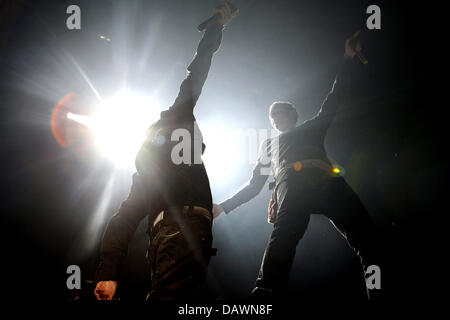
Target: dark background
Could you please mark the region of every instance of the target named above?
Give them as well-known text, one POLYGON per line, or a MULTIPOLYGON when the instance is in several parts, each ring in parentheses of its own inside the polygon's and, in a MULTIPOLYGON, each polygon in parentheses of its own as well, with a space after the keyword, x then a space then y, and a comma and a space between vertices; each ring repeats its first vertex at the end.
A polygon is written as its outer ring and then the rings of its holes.
MULTIPOLYGON (((195 112, 198 122, 216 121, 238 128, 268 129, 267 108, 274 100, 291 100, 305 119, 312 118, 329 90, 343 53, 343 42, 354 30, 365 26, 367 5, 378 4, 382 13, 382 29, 364 32, 362 36, 364 52, 370 62, 367 67, 355 66, 352 95, 341 108, 326 140, 327 153, 346 169, 346 179, 360 196, 383 236, 380 245, 384 250, 386 260, 382 270, 383 300, 393 301, 430 298, 433 294, 424 285, 433 281, 428 270, 441 256, 431 253, 432 246, 427 243, 430 222, 439 225, 437 202, 443 189, 447 163, 441 157, 447 144, 440 133, 444 112, 432 101, 442 96, 436 88, 430 97, 424 87, 436 82, 436 78, 424 75, 431 62, 426 53, 436 45, 425 30, 428 12, 405 1, 248 1, 237 2, 241 13, 227 28, 221 48, 214 58, 210 74, 195 112)), ((13 298, 64 301, 76 295, 65 287, 67 265, 78 264, 82 269, 83 280, 91 280, 95 269, 100 235, 105 223, 127 194, 130 182, 130 172, 116 172, 111 164, 99 158, 79 139, 65 149, 57 143, 51 131, 50 118, 56 103, 69 92, 75 93, 80 102, 77 111, 81 114, 95 97, 74 62, 81 68, 102 97, 112 95, 124 82, 140 91, 156 92, 162 105, 167 108, 173 101, 201 35, 194 29, 219 2, 203 0, 155 1, 0 1, 1 35, 0 40, 1 166, 2 288, 13 298), (71 4, 79 5, 82 12, 82 30, 66 29, 66 8, 71 4), (110 195, 106 213, 95 230, 90 229, 92 215, 106 191, 110 195), (100 35, 111 37, 111 43, 100 39, 100 35), (116 178, 112 184, 108 184, 113 173, 116 178)), ((266 221, 266 209, 270 193, 266 186, 256 199, 215 222, 213 231, 219 255, 211 261, 208 283, 213 297, 220 299, 245 298, 252 289, 271 226, 266 221)), ((298 247, 291 278, 291 296, 295 298, 338 299, 349 304, 364 297, 357 257, 323 216, 313 216, 305 236, 298 247)), ((149 284, 144 253, 147 241, 143 222, 130 246, 129 256, 121 268, 121 300, 144 299, 149 284)), ((225 183, 210 176, 215 203, 225 199, 250 178, 252 165, 242 165, 225 183)), ((89 283, 83 282, 82 299, 91 299, 89 283)), ((205 136, 206 144, 215 144, 205 136)))

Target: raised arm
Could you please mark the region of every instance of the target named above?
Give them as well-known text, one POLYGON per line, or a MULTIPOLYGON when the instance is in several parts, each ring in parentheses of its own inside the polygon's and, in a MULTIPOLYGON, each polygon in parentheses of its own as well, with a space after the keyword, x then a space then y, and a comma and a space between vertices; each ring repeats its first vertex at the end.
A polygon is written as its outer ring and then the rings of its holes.
POLYGON ((318 113, 311 121, 319 122, 323 127, 326 130, 329 126, 334 118, 337 110, 341 103, 343 99, 345 82, 349 72, 349 68, 351 61, 356 54, 356 51, 360 51, 361 49, 360 43, 358 42, 355 49, 350 45, 351 41, 359 35, 360 31, 358 30, 349 38, 345 42, 345 49, 344 58, 340 70, 336 76, 331 89, 324 100, 318 113))
POLYGON ((222 16, 222 20, 218 23, 214 24, 207 28, 202 39, 199 44, 194 58, 190 65, 187 67, 188 72, 187 76, 182 83, 177 97, 173 105, 170 107, 169 112, 178 115, 187 115, 192 114, 205 82, 210 68, 213 55, 218 49, 220 45, 222 37, 222 29, 238 12, 237 8, 234 12, 231 12, 229 5, 225 3, 215 8, 214 13, 220 13, 222 16))

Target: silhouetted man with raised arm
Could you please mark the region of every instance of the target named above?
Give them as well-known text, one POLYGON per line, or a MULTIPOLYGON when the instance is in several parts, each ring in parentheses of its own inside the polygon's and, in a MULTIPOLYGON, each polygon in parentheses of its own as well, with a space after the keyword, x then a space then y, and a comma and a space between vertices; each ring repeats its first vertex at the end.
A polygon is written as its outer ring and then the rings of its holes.
POLYGON ((250 297, 281 297, 287 292, 288 282, 297 244, 302 237, 308 225, 310 214, 319 213, 326 215, 360 256, 365 266, 377 263, 374 257, 375 249, 373 243, 374 231, 370 217, 356 193, 350 187, 336 172, 326 154, 324 147, 324 139, 344 95, 344 80, 348 73, 348 67, 356 53, 361 50, 359 42, 354 50, 350 45, 350 41, 357 37, 358 32, 345 42, 345 51, 343 64, 330 92, 325 99, 318 114, 314 118, 296 126, 298 115, 296 109, 288 102, 274 102, 270 107, 270 119, 273 126, 280 132, 279 136, 263 142, 262 152, 249 183, 232 197, 218 205, 214 205, 214 218, 222 212, 228 213, 257 195, 269 177, 260 170, 271 166, 275 180, 275 187, 269 207, 269 221, 275 225, 267 245, 255 287, 250 297), (264 156, 269 156, 270 163, 264 161, 264 156))
POLYGON ((200 42, 194 59, 188 68, 188 75, 181 85, 179 93, 173 105, 167 110, 162 112, 159 120, 149 128, 146 139, 136 158, 137 172, 134 176, 129 196, 122 204, 117 214, 112 217, 103 236, 100 255, 100 262, 95 278, 98 282, 95 291, 97 299, 112 300, 117 287, 117 271, 120 260, 126 255, 128 244, 139 223, 144 217, 149 216, 148 230, 150 241, 147 256, 151 267, 152 289, 147 299, 178 299, 197 298, 206 279, 207 267, 211 256, 212 198, 208 177, 201 159, 204 147, 202 141, 193 141, 201 138, 194 119, 193 111, 207 77, 214 52, 218 49, 221 42, 223 27, 237 14, 238 10, 232 11, 228 3, 224 3, 215 9, 214 13, 220 13, 222 18, 219 22, 209 26, 200 42), (184 150, 174 153, 175 147, 186 132, 190 139, 189 144, 193 150, 184 150))

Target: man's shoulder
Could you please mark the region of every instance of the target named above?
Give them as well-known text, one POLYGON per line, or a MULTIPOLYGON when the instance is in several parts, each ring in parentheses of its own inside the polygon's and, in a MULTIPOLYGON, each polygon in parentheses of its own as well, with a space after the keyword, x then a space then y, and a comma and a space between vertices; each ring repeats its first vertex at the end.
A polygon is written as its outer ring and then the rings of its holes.
POLYGON ((318 118, 318 117, 317 113, 315 116, 309 119, 304 121, 299 125, 294 129, 296 130, 301 130, 307 128, 316 122, 318 118))
POLYGON ((304 132, 308 131, 313 130, 313 131, 320 128, 322 123, 323 123, 324 117, 317 115, 316 115, 310 119, 306 120, 299 125, 295 127, 295 129, 291 131, 295 134, 297 132, 304 132))

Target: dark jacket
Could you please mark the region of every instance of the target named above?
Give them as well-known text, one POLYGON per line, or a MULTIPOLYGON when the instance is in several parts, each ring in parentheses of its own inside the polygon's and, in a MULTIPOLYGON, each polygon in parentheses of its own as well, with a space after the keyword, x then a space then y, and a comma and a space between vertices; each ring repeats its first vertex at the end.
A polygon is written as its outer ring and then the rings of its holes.
POLYGON ((252 177, 245 187, 244 187, 233 196, 220 204, 226 214, 255 197, 262 189, 269 175, 261 170, 271 168, 273 172, 278 172, 278 168, 284 164, 309 159, 320 159, 330 164, 324 148, 324 140, 328 129, 336 114, 337 109, 341 103, 344 92, 343 88, 348 72, 349 60, 344 60, 341 70, 336 77, 331 90, 325 98, 317 115, 309 120, 289 131, 281 134, 277 137, 266 140, 262 145, 260 149, 260 154, 256 165, 253 170, 252 177), (278 158, 278 162, 274 160, 278 158))
POLYGON ((173 105, 167 110, 162 112, 159 120, 150 126, 147 137, 136 158, 137 173, 133 175, 133 181, 129 196, 122 204, 118 212, 110 220, 103 236, 100 252, 100 262, 95 277, 95 281, 112 280, 117 280, 117 268, 122 257, 126 255, 129 242, 141 220, 149 214, 151 222, 158 212, 169 206, 196 205, 212 210, 212 197, 208 177, 203 163, 195 163, 194 160, 199 158, 205 149, 198 129, 194 137, 195 119, 193 111, 207 77, 211 64, 213 54, 219 48, 222 37, 222 25, 217 24, 208 28, 198 46, 196 54, 188 69, 188 75, 181 85, 179 93, 173 105), (172 134, 175 129, 185 129, 190 133, 192 150, 190 163, 173 164, 171 155, 173 148, 179 141, 171 141, 172 134), (199 144, 201 148, 193 148, 199 144), (198 139, 195 144, 194 138, 198 139))

